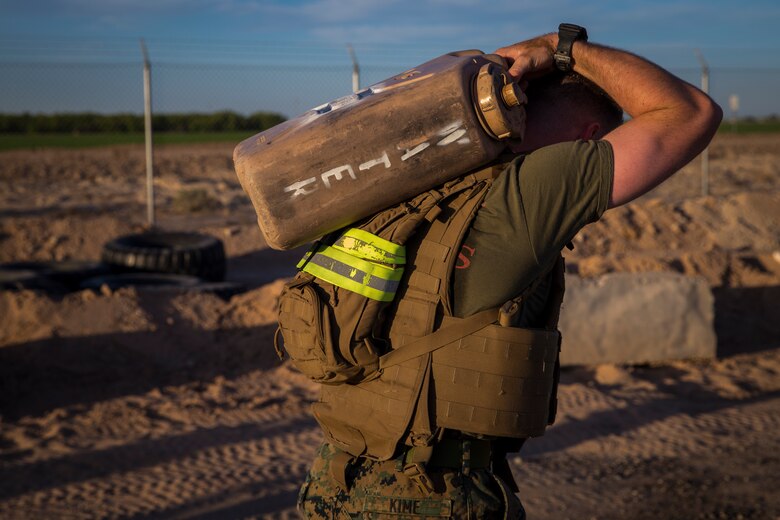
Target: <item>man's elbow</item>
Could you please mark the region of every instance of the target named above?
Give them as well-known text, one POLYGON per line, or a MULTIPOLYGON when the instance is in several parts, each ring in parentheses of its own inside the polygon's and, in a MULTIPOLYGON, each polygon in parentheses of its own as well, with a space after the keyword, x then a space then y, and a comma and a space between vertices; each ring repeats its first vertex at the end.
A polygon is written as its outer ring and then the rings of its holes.
POLYGON ((706 95, 708 101, 707 106, 707 110, 709 126, 713 133, 717 130, 721 123, 723 116, 723 111, 721 107, 713 99, 706 95))
POLYGON ((723 117, 723 112, 720 106, 711 98, 705 93, 698 91, 698 95, 696 99, 696 116, 695 118, 701 131, 702 138, 708 143, 712 138, 719 127, 723 117))

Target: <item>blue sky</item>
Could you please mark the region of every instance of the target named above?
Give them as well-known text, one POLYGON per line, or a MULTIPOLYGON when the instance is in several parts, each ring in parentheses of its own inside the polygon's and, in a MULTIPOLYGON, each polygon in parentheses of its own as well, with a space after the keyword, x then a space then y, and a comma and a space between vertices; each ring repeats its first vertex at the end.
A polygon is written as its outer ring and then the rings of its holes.
MULTIPOLYGON (((263 78, 264 102, 289 115, 349 91, 349 80, 332 85, 325 69, 350 68, 345 43, 352 43, 370 82, 448 51, 469 48, 491 51, 499 46, 555 29, 562 20, 586 25, 593 41, 631 50, 657 62, 692 82, 698 82, 698 64, 693 49, 700 48, 713 71, 713 95, 723 104, 731 93, 740 94, 742 114, 780 113, 780 1, 629 1, 579 2, 559 0, 495 0, 487 3, 474 0, 293 0, 289 1, 229 0, 0 0, 0 62, 131 63, 139 62, 138 37, 147 40, 153 62, 172 64, 251 65, 282 68, 280 73, 263 78), (295 104, 284 98, 284 88, 270 84, 274 82, 298 85, 295 104), (308 81, 322 86, 305 93, 300 83, 308 81), (282 67, 295 68, 292 80, 282 67)), ((8 99, 16 93, 31 94, 25 81, 43 83, 20 74, 16 85, 0 80, 0 89, 6 90, 0 111, 14 111, 14 105, 8 99)), ((223 101, 212 95, 204 110, 220 106, 248 112, 254 107, 235 105, 227 95, 223 101)), ((27 98, 15 108, 35 111, 35 99, 27 98)), ((56 103, 50 99, 39 110, 55 110, 56 103)), ((203 89, 216 86, 213 79, 204 80, 203 89)), ((122 109, 127 103, 117 99, 117 106, 122 109)), ((194 91, 190 103, 199 103, 194 91)), ((170 97, 170 106, 179 109, 170 97)), ((236 81, 249 81, 236 75, 236 81)))

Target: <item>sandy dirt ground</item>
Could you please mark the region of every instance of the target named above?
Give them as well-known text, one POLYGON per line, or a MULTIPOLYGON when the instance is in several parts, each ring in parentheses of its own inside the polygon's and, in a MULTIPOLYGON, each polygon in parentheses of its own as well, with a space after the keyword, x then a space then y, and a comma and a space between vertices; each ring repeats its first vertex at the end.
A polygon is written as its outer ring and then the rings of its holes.
MULTIPOLYGON (((161 147, 156 152, 159 223, 166 229, 199 230, 222 238, 229 256, 228 279, 246 284, 250 290, 225 299, 208 292, 131 288, 60 293, 25 290, 0 290, 0 518, 295 518, 294 499, 321 435, 308 410, 318 389, 290 367, 277 362, 272 345, 276 298, 300 253, 268 251, 254 220, 254 213, 232 170, 231 145, 161 147), (209 195, 197 204, 186 204, 196 189, 209 195)), ((651 366, 604 365, 569 368, 562 375, 559 419, 544 437, 532 440, 510 461, 531 519, 780 519, 780 225, 780 135, 762 136, 718 136, 710 149, 711 195, 701 197, 698 159, 656 190, 628 206, 611 211, 580 234, 566 260, 569 271, 588 277, 616 271, 673 271, 706 278, 715 294, 717 360, 679 360, 651 366)), ((98 260, 103 242, 144 228, 144 151, 136 146, 72 151, 3 152, 0 157, 0 261, 98 260)), ((576 348, 576 340, 569 340, 563 348, 576 348)))

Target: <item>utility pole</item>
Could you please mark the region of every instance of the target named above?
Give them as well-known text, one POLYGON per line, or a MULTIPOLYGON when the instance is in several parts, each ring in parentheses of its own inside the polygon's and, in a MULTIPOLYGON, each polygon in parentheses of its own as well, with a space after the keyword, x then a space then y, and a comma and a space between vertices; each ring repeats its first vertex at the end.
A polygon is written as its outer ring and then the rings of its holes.
POLYGON ((737 131, 737 127, 738 113, 740 105, 740 100, 738 94, 733 94, 729 96, 729 104, 731 115, 730 119, 732 132, 734 133, 737 131))
POLYGON ((353 66, 352 73, 352 86, 353 92, 358 92, 360 89, 360 74, 359 65, 353 48, 351 44, 347 44, 347 48, 352 61, 353 66))
MULTIPOLYGON (((701 154, 702 159, 701 162, 702 173, 701 184, 701 188, 702 196, 707 196, 709 192, 709 168, 708 147, 706 147, 701 154)), ((701 65, 701 90, 707 95, 709 91, 709 67, 701 51, 697 47, 694 51, 701 65)))
POLYGON ((151 66, 146 47, 143 39, 141 39, 140 44, 143 57, 144 105, 145 143, 146 155, 147 208, 147 222, 149 227, 153 228, 155 224, 154 202, 153 167, 152 117, 151 98, 151 66))

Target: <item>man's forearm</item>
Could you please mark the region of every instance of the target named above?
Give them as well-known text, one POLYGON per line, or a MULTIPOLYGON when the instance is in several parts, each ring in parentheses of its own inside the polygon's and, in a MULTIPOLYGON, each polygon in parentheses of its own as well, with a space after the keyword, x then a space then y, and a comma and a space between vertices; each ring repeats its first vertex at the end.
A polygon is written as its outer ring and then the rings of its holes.
POLYGON ((575 58, 574 70, 598 85, 614 99, 633 119, 648 113, 668 110, 673 112, 695 109, 698 90, 683 82, 655 64, 627 52, 592 43, 574 42, 572 54, 575 58))
MULTIPOLYGON (((614 146, 615 174, 610 204, 614 206, 627 202, 654 187, 695 157, 711 139, 722 117, 721 109, 704 93, 646 60, 627 52, 577 40, 572 47, 573 70, 597 84, 633 118, 604 137, 614 146)), ((497 50, 498 54, 507 57, 512 63, 510 73, 522 79, 553 71, 553 55, 558 42, 558 34, 549 34, 497 50)))
POLYGON ((695 157, 710 141, 721 119, 721 111, 706 94, 652 63, 630 53, 590 43, 575 42, 572 51, 575 65, 574 70, 603 88, 633 118, 604 138, 611 142, 615 151, 615 181, 610 202, 613 207, 629 201, 660 183, 695 157))

